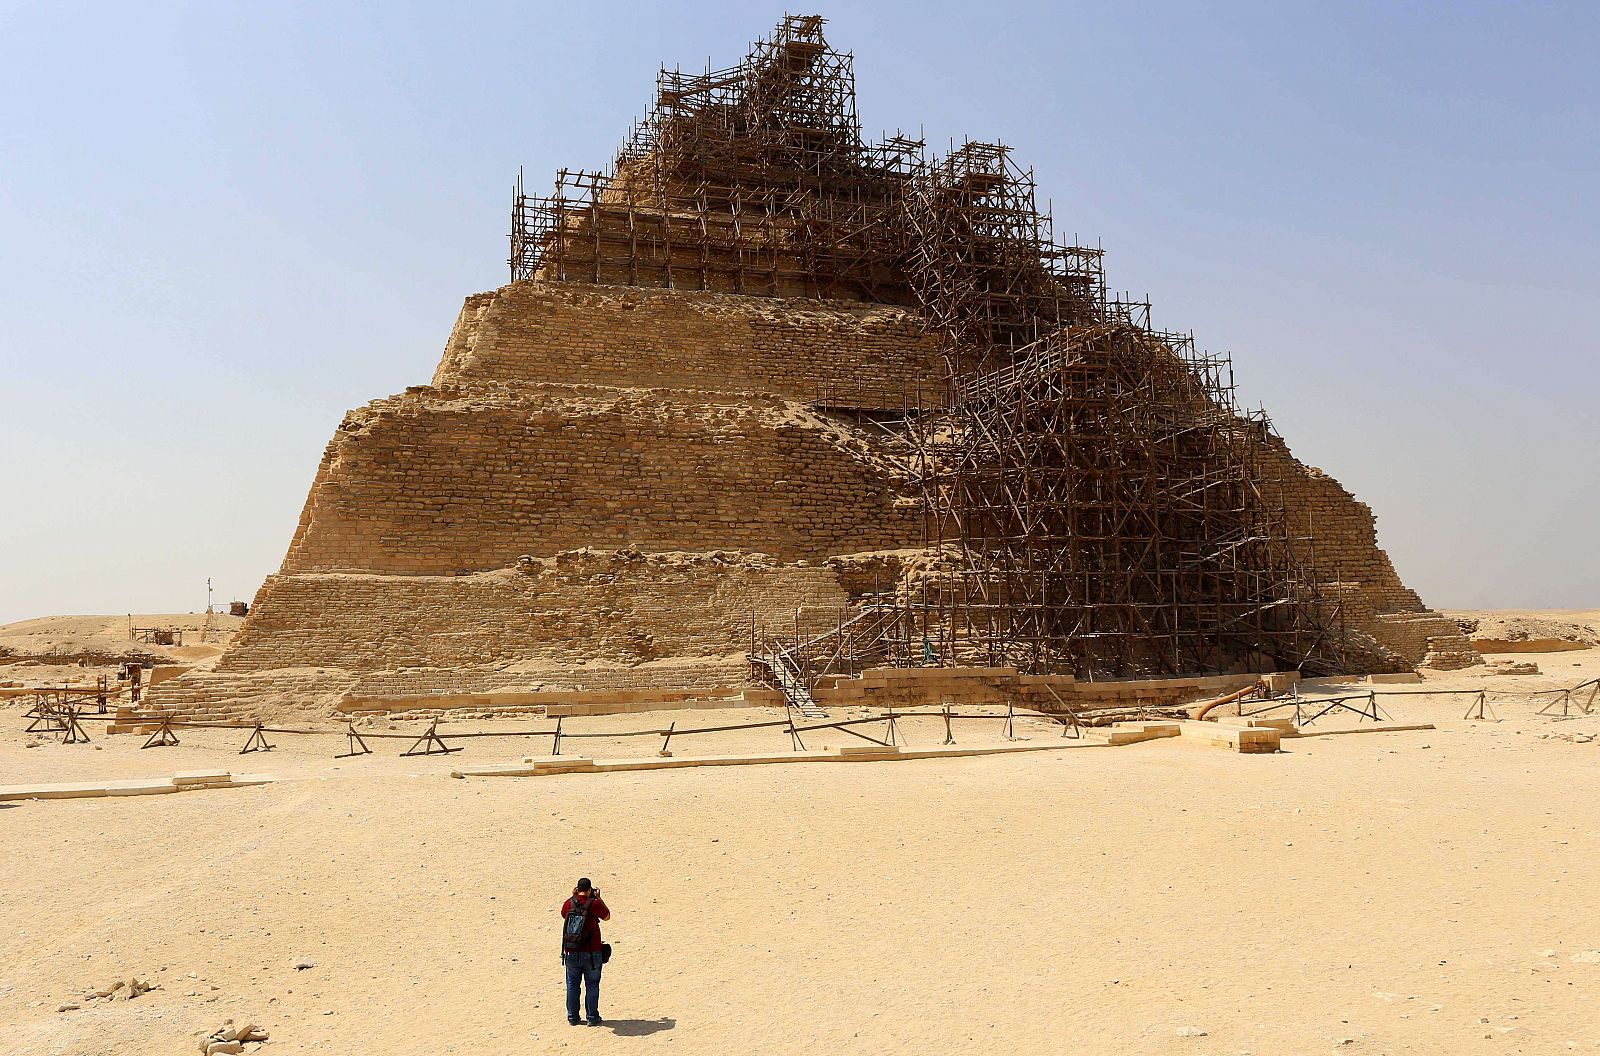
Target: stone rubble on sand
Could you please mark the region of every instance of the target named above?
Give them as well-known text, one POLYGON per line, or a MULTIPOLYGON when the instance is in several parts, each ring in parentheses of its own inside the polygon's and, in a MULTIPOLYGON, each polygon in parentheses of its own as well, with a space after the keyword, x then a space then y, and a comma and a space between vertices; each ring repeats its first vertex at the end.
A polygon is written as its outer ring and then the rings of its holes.
MULTIPOLYGON (((140 977, 133 977, 127 980, 116 980, 104 988, 86 990, 81 999, 81 1003, 86 1004, 100 999, 115 1000, 130 1000, 158 988, 157 984, 152 983, 140 977)), ((61 1006, 57 1011, 68 1011, 81 1007, 80 1003, 68 1003, 61 1006)))
POLYGON ((199 1051, 209 1056, 220 1054, 235 1054, 243 1052, 245 1044, 260 1043, 268 1040, 268 1032, 255 1025, 248 1022, 236 1024, 229 1018, 221 1026, 199 1041, 199 1051))

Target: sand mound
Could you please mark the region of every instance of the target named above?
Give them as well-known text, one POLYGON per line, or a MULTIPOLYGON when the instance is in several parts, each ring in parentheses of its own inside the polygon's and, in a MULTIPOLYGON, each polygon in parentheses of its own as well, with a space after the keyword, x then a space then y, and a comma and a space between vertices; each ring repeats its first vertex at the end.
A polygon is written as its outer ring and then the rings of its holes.
POLYGON ((209 631, 204 613, 162 614, 51 616, 0 626, 0 665, 22 661, 54 665, 108 665, 126 662, 191 663, 219 655, 244 621, 238 617, 213 614, 209 631), (130 628, 165 628, 181 633, 182 645, 165 646, 132 638, 130 628))
POLYGON ((1538 614, 1509 611, 1449 612, 1472 640, 1473 646, 1483 653, 1524 652, 1553 652, 1594 647, 1600 643, 1600 614, 1586 612, 1538 614))

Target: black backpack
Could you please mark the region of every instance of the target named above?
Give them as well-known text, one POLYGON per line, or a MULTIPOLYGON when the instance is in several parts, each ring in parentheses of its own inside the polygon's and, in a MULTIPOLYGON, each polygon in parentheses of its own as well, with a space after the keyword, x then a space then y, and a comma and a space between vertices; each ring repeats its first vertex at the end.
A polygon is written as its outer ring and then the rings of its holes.
POLYGON ((562 954, 582 952, 592 926, 591 913, 597 899, 594 895, 585 901, 581 901, 574 896, 570 901, 563 927, 562 944, 562 954))

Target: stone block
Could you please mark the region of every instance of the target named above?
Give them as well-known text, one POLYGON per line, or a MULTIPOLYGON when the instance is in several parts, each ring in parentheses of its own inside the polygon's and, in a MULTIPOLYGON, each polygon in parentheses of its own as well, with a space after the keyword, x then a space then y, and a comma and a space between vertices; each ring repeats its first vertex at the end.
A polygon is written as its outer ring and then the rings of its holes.
POLYGON ((228 780, 231 776, 230 771, 219 769, 207 769, 176 772, 173 776, 174 781, 180 783, 209 780, 228 780))
POLYGON ((108 782, 105 787, 107 796, 127 796, 170 793, 178 791, 178 786, 170 779, 151 779, 147 780, 129 780, 108 782))
POLYGON ((0 786, 0 801, 7 801, 33 799, 57 799, 102 797, 108 794, 105 782, 74 782, 66 783, 8 786, 0 786))
POLYGON ((1268 691, 1274 694, 1279 694, 1287 692, 1301 680, 1300 672, 1272 672, 1262 676, 1262 681, 1268 691))
POLYGON ((1269 727, 1250 728, 1208 721, 1185 720, 1178 723, 1182 738, 1207 746, 1224 748, 1246 754, 1271 753, 1279 750, 1281 733, 1278 729, 1269 727))
POLYGON ((836 754, 842 758, 849 759, 859 759, 888 757, 900 754, 899 748, 894 746, 886 747, 868 744, 846 745, 836 749, 836 754))

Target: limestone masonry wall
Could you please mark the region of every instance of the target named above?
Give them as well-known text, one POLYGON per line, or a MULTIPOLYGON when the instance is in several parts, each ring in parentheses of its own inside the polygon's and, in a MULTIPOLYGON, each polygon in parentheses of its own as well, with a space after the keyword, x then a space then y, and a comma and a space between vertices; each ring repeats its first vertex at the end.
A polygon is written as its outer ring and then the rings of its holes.
POLYGON ((827 400, 840 406, 902 408, 905 394, 923 386, 925 402, 939 398, 939 339, 924 332, 919 314, 903 308, 851 302, 772 298, 637 288, 523 282, 467 299, 433 380, 435 387, 481 389, 579 381, 612 386, 762 392, 804 401, 827 400))
POLYGON ((588 545, 689 551, 725 548, 762 551, 791 559, 916 544, 922 537, 922 516, 884 461, 850 428, 773 399, 720 403, 681 394, 547 386, 515 396, 458 397, 417 390, 349 414, 326 456, 282 571, 351 571, 439 575, 506 567, 522 554, 541 556, 588 545))
POLYGON ((1280 489, 1290 533, 1313 539, 1312 563, 1324 583, 1341 585, 1348 625, 1367 633, 1409 663, 1448 668, 1466 666, 1481 659, 1452 620, 1426 609, 1419 596, 1400 580, 1386 552, 1377 543, 1374 512, 1332 477, 1295 459, 1282 439, 1269 435, 1263 451, 1264 482, 1270 495, 1274 485, 1280 489))
POLYGON ((1375 613, 1421 610, 1421 599, 1401 582, 1386 552, 1377 545, 1374 512, 1333 478, 1296 460, 1281 437, 1269 436, 1263 450, 1263 465, 1269 495, 1273 484, 1282 488, 1286 518, 1291 534, 1313 538, 1313 562, 1324 581, 1358 584, 1375 613))
POLYGON ((790 631, 799 608, 807 633, 832 624, 848 599, 826 568, 785 566, 737 555, 650 555, 625 551, 567 553, 521 569, 458 577, 329 574, 297 574, 272 576, 258 595, 251 619, 217 667, 218 674, 294 667, 328 667, 356 673, 408 668, 503 667, 534 669, 639 664, 674 657, 739 655, 748 650, 752 613, 762 633, 790 631))

